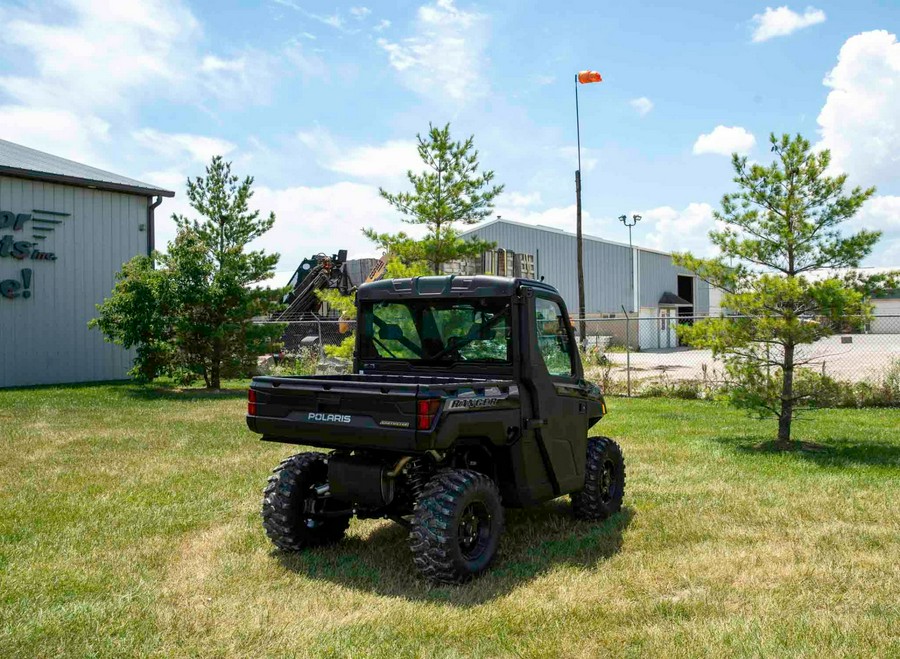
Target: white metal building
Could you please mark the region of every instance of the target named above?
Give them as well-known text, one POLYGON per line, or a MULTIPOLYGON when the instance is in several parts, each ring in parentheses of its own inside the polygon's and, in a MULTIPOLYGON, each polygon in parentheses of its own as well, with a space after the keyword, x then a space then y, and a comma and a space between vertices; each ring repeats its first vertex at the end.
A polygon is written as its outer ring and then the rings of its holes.
POLYGON ((133 355, 120 347, 105 342, 100 331, 88 329, 87 323, 96 316, 96 305, 111 293, 116 272, 134 255, 150 253, 154 245, 154 211, 164 197, 174 197, 173 192, 15 144, 0 139, 0 387, 123 379, 131 367, 133 355))
MULTIPOLYGON (((624 318, 624 313, 642 318, 639 342, 641 349, 677 347, 676 327, 679 317, 705 316, 710 313, 710 286, 693 273, 674 264, 670 253, 621 243, 584 234, 585 313, 587 318, 624 318)), ((501 265, 506 262, 521 263, 522 275, 543 279, 558 289, 571 315, 578 313, 577 272, 577 244, 575 234, 551 227, 529 225, 504 219, 498 219, 482 224, 462 236, 494 242, 505 258, 498 259, 501 265)), ((483 272, 496 267, 497 258, 484 261, 483 272)), ((520 275, 507 269, 507 273, 489 270, 496 274, 520 275)), ((604 327, 611 330, 616 324, 607 322, 604 327)))

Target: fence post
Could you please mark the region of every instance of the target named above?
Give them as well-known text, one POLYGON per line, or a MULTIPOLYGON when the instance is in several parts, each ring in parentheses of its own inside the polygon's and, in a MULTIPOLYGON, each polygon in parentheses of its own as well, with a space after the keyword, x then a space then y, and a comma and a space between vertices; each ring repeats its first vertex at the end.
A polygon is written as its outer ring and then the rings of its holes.
POLYGON ((316 315, 316 320, 318 335, 318 348, 319 360, 320 362, 324 360, 324 350, 322 334, 322 330, 321 319, 316 315))
POLYGON ((631 378, 630 351, 630 317, 625 309, 624 305, 621 306, 626 319, 626 366, 627 388, 627 396, 631 397, 632 393, 631 378))

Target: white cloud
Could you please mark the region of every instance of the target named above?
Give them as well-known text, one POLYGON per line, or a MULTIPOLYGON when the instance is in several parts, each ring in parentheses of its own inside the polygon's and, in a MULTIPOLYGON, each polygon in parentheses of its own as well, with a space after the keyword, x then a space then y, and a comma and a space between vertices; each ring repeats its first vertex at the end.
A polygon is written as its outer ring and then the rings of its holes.
MULTIPOLYGON (((319 14, 309 11, 293 0, 272 0, 277 4, 294 10, 306 17, 341 31, 345 31, 344 26, 344 19, 338 14, 319 14)), ((363 7, 353 9, 367 9, 363 7)))
MULTIPOLYGON (((272 69, 274 65, 271 57, 262 51, 246 50, 239 55, 231 58, 224 58, 214 55, 207 55, 202 58, 197 74, 198 81, 208 93, 223 100, 240 103, 242 105, 253 105, 268 102, 273 79, 272 69)), ((289 57, 292 51, 289 47, 285 52, 289 57)), ((296 60, 292 58, 293 63, 298 64, 296 60)))
POLYGON ((312 151, 317 163, 325 169, 368 181, 384 183, 396 183, 404 179, 408 170, 420 171, 424 166, 418 154, 416 142, 411 140, 389 140, 380 144, 349 147, 339 144, 328 131, 318 127, 298 132, 297 138, 303 146, 312 151))
MULTIPOLYGON (((313 53, 309 53, 299 39, 294 39, 287 44, 283 51, 284 58, 289 63, 305 78, 317 77, 324 78, 328 75, 328 69, 323 59, 319 56, 313 53)), ((304 37, 315 40, 315 36, 304 33, 304 37)))
MULTIPOLYGON (((581 152, 581 167, 583 173, 591 172, 595 169, 599 161, 594 150, 586 147, 582 147, 581 152)), ((577 167, 577 146, 564 146, 557 149, 557 155, 570 163, 573 167, 577 167)))
POLYGON ((404 176, 409 169, 416 171, 421 170, 424 166, 419 156, 416 143, 408 140, 391 140, 378 145, 357 147, 333 158, 326 166, 333 171, 364 179, 388 179, 404 176))
POLYGON ((843 226, 845 234, 865 229, 882 231, 882 238, 876 246, 872 255, 864 261, 864 265, 888 267, 900 270, 900 196, 881 195, 873 197, 866 202, 857 216, 843 226))
POLYGON ((630 102, 631 107, 641 116, 645 116, 653 109, 654 105, 650 99, 646 97, 640 97, 632 100, 630 102))
MULTIPOLYGON (((379 256, 378 249, 362 235, 362 228, 372 227, 379 231, 395 231, 400 227, 396 213, 380 196, 376 186, 346 182, 341 182, 333 185, 318 187, 301 186, 282 189, 257 187, 252 206, 264 212, 275 211, 277 219, 274 228, 257 243, 265 249, 281 253, 280 270, 296 268, 304 257, 320 252, 333 253, 346 248, 352 258, 379 256)), ((403 227, 408 231, 413 227, 403 227)))
POLYGON ((203 103, 210 95, 223 99, 238 98, 244 103, 265 98, 265 88, 272 80, 265 67, 270 60, 248 52, 229 58, 200 53, 197 46, 203 35, 198 21, 181 0, 121 0, 112 3, 99 0, 60 0, 54 3, 39 3, 3 11, 0 47, 17 54, 31 66, 0 77, 0 92, 12 101, 2 109, 8 117, 14 114, 23 127, 10 137, 15 141, 38 143, 54 153, 72 156, 98 164, 95 149, 133 114, 137 106, 148 96, 203 103), (45 138, 29 127, 37 117, 42 118, 45 138))
MULTIPOLYGON (((276 214, 276 224, 267 234, 253 243, 253 248, 261 248, 281 255, 277 271, 292 273, 304 258, 320 252, 334 253, 341 249, 348 249, 351 258, 380 256, 378 249, 362 235, 362 229, 370 226, 381 232, 399 230, 397 213, 380 197, 377 186, 350 182, 340 182, 332 185, 317 187, 302 186, 279 188, 255 185, 250 207, 266 215, 271 211, 276 214)), ((187 175, 175 170, 143 173, 142 179, 177 192, 175 199, 165 199, 157 214, 156 247, 164 250, 167 244, 175 235, 175 225, 171 218, 173 213, 182 214, 190 218, 196 217, 183 192, 187 175)), ((404 226, 404 230, 415 234, 417 228, 404 226)))
POLYGON ((540 192, 521 193, 519 192, 510 191, 504 192, 498 200, 498 204, 503 205, 509 205, 518 208, 530 207, 541 203, 541 196, 540 192))
POLYGON ((449 101, 460 104, 485 93, 488 87, 483 71, 486 61, 485 51, 488 39, 488 18, 478 12, 459 9, 452 0, 436 0, 435 4, 419 6, 414 35, 397 42, 379 39, 378 44, 387 54, 391 65, 410 89, 424 96, 440 101, 449 101))
POLYGON ((690 251, 701 256, 711 256, 715 250, 708 238, 709 231, 715 227, 712 205, 705 203, 691 203, 680 211, 667 205, 637 213, 642 217, 635 230, 635 243, 644 246, 668 252, 679 251, 690 251))
POLYGON ((373 29, 374 31, 379 32, 383 31, 391 26, 391 21, 386 19, 382 19, 373 29))
POLYGON ((355 6, 348 9, 351 15, 358 20, 362 20, 371 14, 371 10, 367 7, 363 6, 355 6))
POLYGON ((0 89, 22 104, 39 107, 56 106, 74 110, 91 111, 97 108, 121 108, 135 89, 150 84, 174 84, 185 76, 185 70, 173 55, 186 48, 199 32, 199 26, 192 13, 176 0, 127 0, 111 3, 94 0, 65 0, 56 6, 48 7, 44 14, 20 13, 4 22, 0 37, 8 46, 30 53, 35 73, 29 76, 7 76, 0 78, 0 89), (59 16, 71 16, 67 22, 59 22, 59 16))
POLYGON ((741 127, 727 127, 719 124, 710 134, 701 134, 693 146, 694 155, 709 154, 730 155, 735 152, 746 155, 754 146, 756 141, 752 133, 741 127))
POLYGON ((105 167, 105 159, 96 148, 97 144, 108 142, 109 124, 102 120, 89 115, 81 115, 65 110, 37 108, 30 108, 19 106, 0 106, 0 138, 42 151, 101 168, 105 167))
POLYGON ((753 42, 762 42, 777 37, 789 35, 801 29, 824 22, 826 18, 824 11, 811 7, 807 7, 802 15, 792 10, 787 5, 776 8, 767 7, 763 14, 754 15, 752 21, 755 26, 752 38, 753 42))
POLYGON ((173 160, 188 156, 194 161, 206 165, 214 155, 227 155, 236 149, 236 145, 224 139, 183 133, 179 134, 165 133, 151 129, 144 129, 132 132, 132 137, 142 146, 151 150, 160 155, 173 160))
POLYGON ((900 196, 884 195, 876 195, 867 201, 856 216, 845 225, 847 232, 854 232, 863 229, 878 230, 883 232, 886 238, 900 238, 900 196))
POLYGON ((822 139, 818 147, 831 149, 833 170, 848 173, 852 180, 862 185, 896 185, 900 168, 900 46, 895 35, 882 30, 860 33, 848 39, 841 48, 836 65, 825 78, 824 84, 831 89, 818 118, 822 139))

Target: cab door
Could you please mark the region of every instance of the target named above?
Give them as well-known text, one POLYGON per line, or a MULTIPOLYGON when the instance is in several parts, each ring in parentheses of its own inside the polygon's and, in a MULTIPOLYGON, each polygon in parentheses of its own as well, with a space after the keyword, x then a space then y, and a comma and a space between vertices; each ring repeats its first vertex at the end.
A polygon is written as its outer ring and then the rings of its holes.
POLYGON ((534 346, 537 353, 533 365, 541 419, 541 436, 550 458, 561 493, 579 490, 583 487, 588 417, 578 366, 574 336, 560 299, 541 293, 536 293, 533 299, 534 346))

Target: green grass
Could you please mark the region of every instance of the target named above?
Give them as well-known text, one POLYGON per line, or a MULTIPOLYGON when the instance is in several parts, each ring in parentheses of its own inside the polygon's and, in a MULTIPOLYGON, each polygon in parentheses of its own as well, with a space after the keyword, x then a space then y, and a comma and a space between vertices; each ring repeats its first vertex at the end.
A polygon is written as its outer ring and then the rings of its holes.
POLYGON ((819 411, 797 426, 797 438, 828 446, 821 452, 777 454, 754 448, 771 437, 774 427, 713 403, 655 399, 609 400, 610 414, 597 429, 621 441, 629 467, 625 511, 602 525, 574 522, 565 499, 528 511, 510 511, 501 555, 491 573, 466 587, 428 587, 414 571, 402 529, 384 521, 353 522, 343 544, 290 557, 273 552, 262 532, 259 517, 260 494, 269 471, 292 447, 260 443, 244 426, 243 390, 217 395, 116 385, 0 390, 0 657, 39 656, 555 657, 638 656, 899 656, 900 645, 900 410, 819 411))

